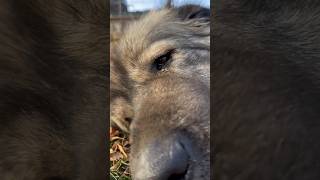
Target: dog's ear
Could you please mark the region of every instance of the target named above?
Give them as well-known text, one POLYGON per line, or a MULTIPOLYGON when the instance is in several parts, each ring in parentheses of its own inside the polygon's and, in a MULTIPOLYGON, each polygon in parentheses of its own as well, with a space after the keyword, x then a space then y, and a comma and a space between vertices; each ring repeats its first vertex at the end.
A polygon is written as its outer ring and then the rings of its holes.
POLYGON ((205 21, 210 21, 210 10, 209 8, 205 8, 197 5, 186 5, 179 7, 175 9, 178 15, 178 17, 184 20, 197 19, 201 19, 205 21))

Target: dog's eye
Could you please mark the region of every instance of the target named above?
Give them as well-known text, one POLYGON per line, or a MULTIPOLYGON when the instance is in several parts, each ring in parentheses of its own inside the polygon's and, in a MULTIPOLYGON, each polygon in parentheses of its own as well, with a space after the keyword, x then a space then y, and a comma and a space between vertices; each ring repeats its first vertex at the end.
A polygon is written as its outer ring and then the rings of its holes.
POLYGON ((169 51, 163 55, 160 56, 154 60, 153 64, 153 68, 154 68, 158 71, 162 70, 166 66, 168 62, 172 57, 172 52, 174 51, 169 51))

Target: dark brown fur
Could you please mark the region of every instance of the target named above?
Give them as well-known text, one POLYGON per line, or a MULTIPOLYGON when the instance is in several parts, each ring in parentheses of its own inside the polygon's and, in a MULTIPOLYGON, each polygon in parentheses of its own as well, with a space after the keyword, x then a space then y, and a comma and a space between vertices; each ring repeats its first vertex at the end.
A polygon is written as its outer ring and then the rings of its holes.
POLYGON ((0 7, 0 130, 0 177, 4 180, 73 180, 106 179, 106 173, 106 107, 106 90, 107 28, 107 17, 106 3, 102 0, 79 1, 67 0, 44 1, 40 0, 22 1, 0 0, 0 7))
POLYGON ((305 180, 303 179, 314 180, 320 179, 320 120, 320 48, 320 6, 319 1, 293 1, 281 0, 260 1, 246 0, 242 1, 232 0, 226 0, 215 4, 213 27, 214 48, 212 64, 214 68, 213 87, 214 93, 213 128, 214 162, 213 167, 215 179, 234 180, 305 180))

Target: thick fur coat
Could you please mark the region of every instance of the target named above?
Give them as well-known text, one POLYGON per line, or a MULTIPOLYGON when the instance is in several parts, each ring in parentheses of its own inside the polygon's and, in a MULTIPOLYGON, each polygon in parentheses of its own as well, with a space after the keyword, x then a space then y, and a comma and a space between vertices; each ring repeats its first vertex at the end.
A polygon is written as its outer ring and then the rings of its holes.
MULTIPOLYGON (((210 156, 209 141, 209 107, 210 55, 210 43, 209 10, 198 6, 184 6, 182 7, 150 12, 139 20, 130 25, 118 45, 112 53, 116 53, 115 59, 119 65, 123 67, 122 74, 126 74, 130 85, 128 93, 129 101, 132 107, 133 115, 130 126, 131 158, 130 162, 133 178, 138 180, 147 179, 209 179, 210 156)), ((111 84, 111 89, 120 86, 111 84)))

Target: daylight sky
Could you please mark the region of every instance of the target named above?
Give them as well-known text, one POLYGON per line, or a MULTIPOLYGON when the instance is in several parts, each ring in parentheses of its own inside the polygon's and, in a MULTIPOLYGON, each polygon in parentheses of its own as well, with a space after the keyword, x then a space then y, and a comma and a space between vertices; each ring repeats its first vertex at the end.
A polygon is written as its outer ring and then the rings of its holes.
MULTIPOLYGON (((167 1, 163 0, 126 0, 128 5, 128 11, 141 11, 149 9, 155 9, 163 6, 163 4, 167 1)), ((174 4, 178 6, 188 3, 198 4, 206 7, 210 7, 210 0, 173 0, 174 4)))

